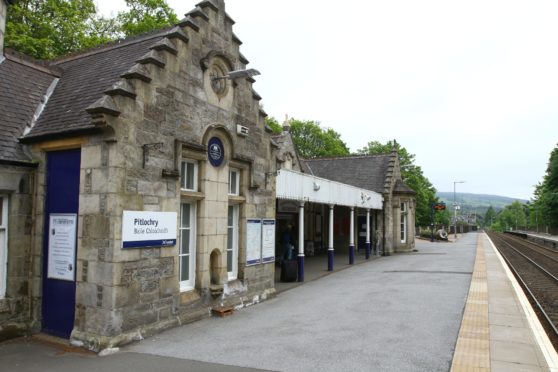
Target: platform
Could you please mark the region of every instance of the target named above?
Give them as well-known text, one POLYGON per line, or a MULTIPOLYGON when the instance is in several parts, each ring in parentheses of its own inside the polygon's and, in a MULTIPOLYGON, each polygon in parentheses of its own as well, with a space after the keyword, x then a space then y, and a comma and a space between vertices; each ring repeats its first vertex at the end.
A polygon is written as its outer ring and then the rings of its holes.
POLYGON ((140 342, 121 347, 119 352, 102 358, 60 351, 42 343, 19 341, 0 343, 0 360, 13 372, 46 371, 68 372, 77 370, 98 371, 152 371, 155 364, 162 370, 246 371, 261 370, 286 371, 449 371, 556 371, 555 352, 543 346, 542 335, 533 332, 532 318, 520 297, 515 294, 514 285, 486 236, 480 232, 461 235, 455 242, 416 241, 417 252, 359 261, 350 267, 340 258, 335 272, 324 275, 323 260, 307 265, 306 282, 279 293, 276 297, 256 305, 236 310, 229 316, 208 318, 154 335, 140 342))
POLYGON ((558 371, 558 356, 545 334, 528 301, 498 252, 485 234, 478 234, 476 257, 472 279, 454 355, 451 371, 558 371))

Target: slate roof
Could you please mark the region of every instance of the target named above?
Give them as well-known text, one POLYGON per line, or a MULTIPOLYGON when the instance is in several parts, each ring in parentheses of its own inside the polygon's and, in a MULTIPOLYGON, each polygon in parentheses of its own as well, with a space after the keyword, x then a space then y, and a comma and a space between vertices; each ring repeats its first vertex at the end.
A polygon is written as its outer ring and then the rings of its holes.
POLYGON ((405 184, 402 180, 397 180, 394 189, 394 193, 397 194, 416 194, 416 192, 405 184))
POLYGON ((149 35, 96 49, 55 61, 51 64, 62 69, 62 76, 44 111, 31 131, 24 139, 28 140, 53 135, 93 130, 94 126, 91 121, 91 115, 84 110, 90 105, 103 96, 104 92, 120 79, 120 76, 132 67, 138 59, 148 52, 150 47, 163 37, 167 29, 149 35))
POLYGON ((0 138, 0 162, 29 162, 30 158, 25 153, 22 146, 18 141, 25 127, 32 122, 33 118, 49 87, 56 77, 54 73, 44 67, 6 52, 5 59, 0 64, 0 127, 2 131, 0 138))
POLYGON ((319 177, 339 182, 380 193, 384 193, 386 180, 390 174, 390 166, 393 166, 392 161, 392 154, 387 154, 383 155, 372 155, 332 158, 308 159, 303 160, 305 171, 319 177))

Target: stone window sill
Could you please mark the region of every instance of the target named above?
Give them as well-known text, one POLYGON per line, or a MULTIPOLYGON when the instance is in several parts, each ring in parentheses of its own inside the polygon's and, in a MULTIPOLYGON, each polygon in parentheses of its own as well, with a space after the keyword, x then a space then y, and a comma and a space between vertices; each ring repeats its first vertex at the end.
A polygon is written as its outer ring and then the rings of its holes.
POLYGON ((201 200, 205 198, 205 196, 202 192, 198 192, 181 190, 181 192, 180 194, 182 199, 199 200, 201 200))
POLYGON ((228 199, 230 205, 233 205, 245 203, 246 199, 244 196, 229 195, 228 199))

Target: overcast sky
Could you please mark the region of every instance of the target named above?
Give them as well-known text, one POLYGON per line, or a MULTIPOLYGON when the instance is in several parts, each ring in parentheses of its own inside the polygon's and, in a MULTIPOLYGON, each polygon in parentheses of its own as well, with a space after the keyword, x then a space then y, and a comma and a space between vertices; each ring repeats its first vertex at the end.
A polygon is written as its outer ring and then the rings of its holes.
MULTIPOLYGON (((314 120, 338 132, 353 152, 374 140, 382 142, 395 139, 411 153, 416 155, 416 162, 438 191, 453 191, 454 181, 467 181, 457 185, 457 191, 499 195, 528 199, 532 197, 534 185, 541 181, 551 152, 558 140, 558 1, 501 1, 365 0, 326 1, 322 0, 227 0, 227 12, 236 22, 233 29, 242 42, 241 51, 250 62, 249 66, 262 72, 253 87, 263 98, 262 102, 267 113, 282 122, 286 114, 297 119, 314 120)), ((124 0, 97 0, 99 10, 107 16, 125 8, 124 0)), ((166 0, 180 18, 200 1, 184 0, 166 0)))

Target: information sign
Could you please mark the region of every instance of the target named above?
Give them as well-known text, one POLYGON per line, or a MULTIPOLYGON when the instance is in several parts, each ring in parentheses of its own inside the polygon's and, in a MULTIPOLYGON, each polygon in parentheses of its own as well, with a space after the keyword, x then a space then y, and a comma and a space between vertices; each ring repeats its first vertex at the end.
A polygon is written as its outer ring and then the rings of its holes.
POLYGON ((433 204, 433 209, 438 211, 441 210, 445 210, 446 208, 446 204, 442 202, 441 203, 437 203, 433 204))
POLYGON ((275 219, 262 219, 262 263, 273 262, 275 259, 275 219))
POLYGON ((247 219, 247 225, 246 232, 247 236, 246 241, 246 265, 248 266, 258 264, 261 262, 261 251, 262 223, 261 219, 247 219))
POLYGON ((48 259, 47 272, 48 279, 57 279, 69 281, 75 281, 75 264, 76 244, 77 214, 57 214, 51 213, 49 217, 48 259))
POLYGON ((177 212, 171 212, 133 211, 123 211, 122 226, 122 248, 134 248, 176 246, 177 234, 177 212))

